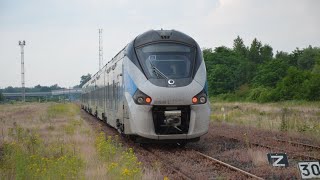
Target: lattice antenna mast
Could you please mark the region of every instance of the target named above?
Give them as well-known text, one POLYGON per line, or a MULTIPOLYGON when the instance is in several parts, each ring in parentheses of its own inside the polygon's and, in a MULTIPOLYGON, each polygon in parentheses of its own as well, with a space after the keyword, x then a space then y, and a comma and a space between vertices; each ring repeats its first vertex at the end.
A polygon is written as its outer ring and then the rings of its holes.
POLYGON ((100 71, 103 66, 103 48, 102 33, 102 29, 99 29, 99 69, 100 71))
POLYGON ((24 61, 24 52, 25 40, 21 41, 19 41, 19 45, 21 48, 21 76, 22 92, 22 101, 25 102, 25 76, 24 61))

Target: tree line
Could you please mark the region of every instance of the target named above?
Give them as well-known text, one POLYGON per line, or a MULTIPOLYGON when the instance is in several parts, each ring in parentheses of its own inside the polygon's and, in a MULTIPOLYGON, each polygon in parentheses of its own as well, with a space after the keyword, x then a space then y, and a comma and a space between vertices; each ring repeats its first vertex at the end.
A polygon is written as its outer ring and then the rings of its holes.
MULTIPOLYGON (((50 92, 54 90, 66 89, 63 87, 61 87, 57 84, 56 84, 49 86, 41 86, 40 84, 33 87, 27 87, 25 88, 25 92, 50 92)), ((3 89, 0 89, 0 99, 4 98, 3 97, 2 93, 20 93, 22 92, 22 88, 20 87, 15 87, 9 86, 3 89)), ((80 84, 78 85, 73 86, 73 88, 81 88, 86 82, 90 80, 91 76, 91 74, 86 74, 88 75, 82 75, 80 78, 80 84)))
POLYGON ((225 100, 243 100, 265 102, 291 100, 302 100, 315 101, 320 100, 320 48, 310 46, 303 49, 296 48, 293 52, 289 53, 278 50, 274 56, 273 49, 269 44, 263 44, 255 38, 249 47, 245 46, 243 41, 239 36, 234 40, 232 48, 221 46, 214 49, 203 49, 203 54, 206 65, 207 71, 209 91, 209 95, 225 100))
MULTIPOLYGON (((50 92, 54 90, 66 89, 63 87, 61 87, 57 84, 56 84, 49 86, 41 86, 40 84, 33 87, 27 87, 25 88, 25 92, 50 92)), ((3 93, 20 93, 22 92, 22 88, 20 87, 15 87, 9 86, 3 89, 0 89, 0 102, 5 101, 5 96, 4 98, 3 93)), ((73 88, 80 88, 91 78, 91 74, 86 74, 88 75, 82 75, 80 78, 80 84, 78 85, 73 86, 73 88)))
MULTIPOLYGON (((55 84, 51 86, 41 86, 40 84, 38 85, 37 85, 33 87, 27 87, 25 88, 25 92, 51 92, 52 90, 56 90, 65 89, 61 87, 56 84, 55 84)), ((20 93, 22 92, 22 88, 20 87, 15 87, 9 86, 3 89, 0 89, 0 92, 7 93, 20 93)))

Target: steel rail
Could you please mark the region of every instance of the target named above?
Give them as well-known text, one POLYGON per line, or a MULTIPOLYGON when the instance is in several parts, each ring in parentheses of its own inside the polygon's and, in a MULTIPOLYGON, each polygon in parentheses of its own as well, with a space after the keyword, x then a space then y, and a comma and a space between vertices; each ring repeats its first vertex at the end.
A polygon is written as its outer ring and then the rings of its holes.
POLYGON ((256 179, 263 180, 263 178, 257 176, 241 169, 224 162, 207 155, 202 153, 198 151, 195 151, 195 152, 203 157, 207 158, 208 159, 209 159, 214 162, 222 165, 234 171, 240 172, 241 173, 248 177, 256 179))

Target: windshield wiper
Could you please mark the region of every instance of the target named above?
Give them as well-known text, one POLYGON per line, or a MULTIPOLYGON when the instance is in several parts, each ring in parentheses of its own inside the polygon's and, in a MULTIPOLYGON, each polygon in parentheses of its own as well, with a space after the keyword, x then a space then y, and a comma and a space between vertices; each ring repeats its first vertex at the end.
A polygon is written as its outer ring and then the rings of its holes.
POLYGON ((154 73, 159 79, 159 75, 163 77, 161 78, 170 79, 160 71, 151 61, 149 61, 152 67, 153 71, 151 72, 155 72, 154 73))

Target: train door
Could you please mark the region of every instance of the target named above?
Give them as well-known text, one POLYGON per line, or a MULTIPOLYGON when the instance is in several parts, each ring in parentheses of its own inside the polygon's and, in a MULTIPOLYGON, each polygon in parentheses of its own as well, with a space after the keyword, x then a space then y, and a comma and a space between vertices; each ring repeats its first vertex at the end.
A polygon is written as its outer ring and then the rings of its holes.
POLYGON ((115 125, 115 121, 114 117, 115 117, 114 113, 115 115, 114 110, 114 81, 112 76, 108 77, 110 78, 109 81, 110 79, 109 90, 110 91, 109 94, 110 92, 109 96, 110 94, 109 99, 110 97, 109 102, 109 115, 108 119, 111 126, 115 127, 116 123, 115 125))
POLYGON ((106 85, 107 94, 106 97, 107 98, 106 103, 106 120, 109 125, 110 121, 110 86, 109 79, 109 75, 108 73, 108 77, 106 85))
POLYGON ((120 59, 120 61, 118 61, 118 65, 116 73, 116 88, 117 92, 116 97, 117 101, 116 105, 117 103, 116 109, 117 113, 118 127, 121 133, 122 132, 123 134, 124 130, 124 113, 123 106, 124 108, 123 97, 123 59, 120 59))
POLYGON ((104 77, 103 82, 103 98, 102 96, 103 102, 103 112, 102 119, 105 123, 106 121, 106 94, 107 96, 106 92, 107 93, 106 89, 107 91, 106 86, 106 75, 107 75, 105 71, 103 71, 103 79, 104 77))

